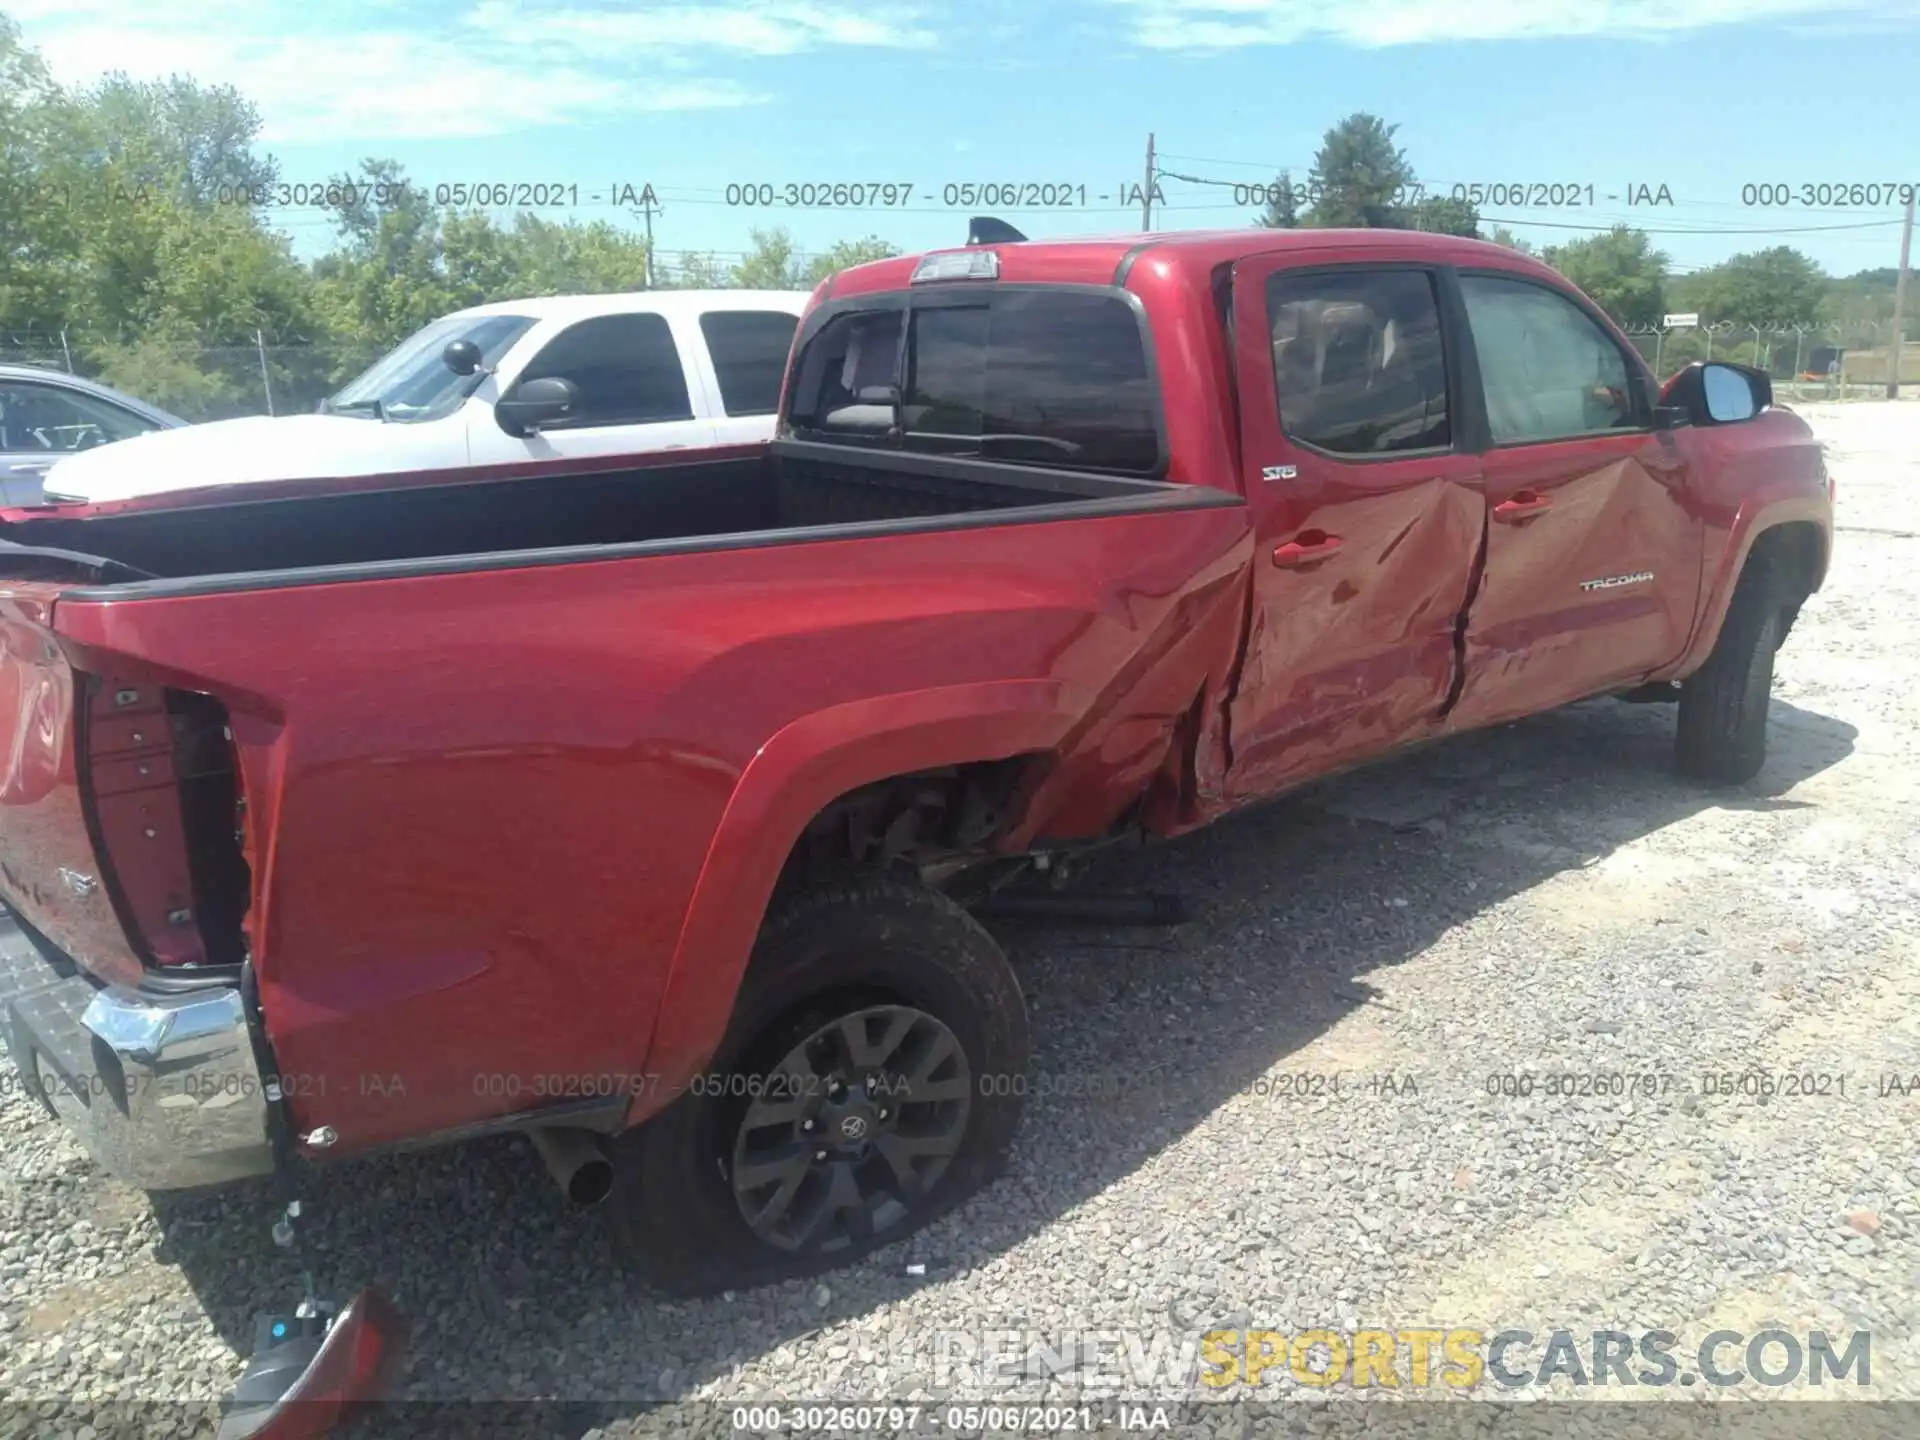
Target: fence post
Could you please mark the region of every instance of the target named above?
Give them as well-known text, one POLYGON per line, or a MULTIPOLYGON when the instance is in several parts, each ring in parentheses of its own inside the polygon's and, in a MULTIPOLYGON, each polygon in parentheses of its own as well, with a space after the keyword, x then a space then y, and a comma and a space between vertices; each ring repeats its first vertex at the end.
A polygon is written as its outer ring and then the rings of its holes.
POLYGON ((62 328, 60 335, 66 372, 70 374, 74 372, 70 348, 68 344, 66 329, 62 328))
POLYGON ((260 329, 256 327, 256 346, 268 413, 270 417, 275 414, 274 405, 262 333, 260 329))
POLYGON ((1661 372, 1661 357, 1664 341, 1665 329, 1656 330, 1656 353, 1653 367, 1657 379, 1661 372))

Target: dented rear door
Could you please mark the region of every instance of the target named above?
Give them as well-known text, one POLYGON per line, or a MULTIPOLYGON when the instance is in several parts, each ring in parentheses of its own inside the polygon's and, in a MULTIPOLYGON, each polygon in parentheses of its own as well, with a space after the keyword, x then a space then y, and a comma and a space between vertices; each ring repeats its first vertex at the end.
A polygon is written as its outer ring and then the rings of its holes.
POLYGON ((1250 624, 1230 715, 1230 796, 1250 800, 1421 736, 1437 726, 1457 679, 1457 625, 1469 590, 1484 525, 1478 456, 1466 451, 1441 317, 1440 274, 1432 267, 1409 262, 1332 264, 1288 254, 1253 257, 1234 266, 1232 302, 1245 486, 1256 529, 1250 624))

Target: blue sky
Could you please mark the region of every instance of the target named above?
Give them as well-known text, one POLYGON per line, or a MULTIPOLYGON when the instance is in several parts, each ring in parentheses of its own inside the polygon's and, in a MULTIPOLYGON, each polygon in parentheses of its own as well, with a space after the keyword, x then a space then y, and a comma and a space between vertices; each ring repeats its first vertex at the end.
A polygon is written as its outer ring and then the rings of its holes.
MULTIPOLYGON (((1142 178, 1147 133, 1155 132, 1163 169, 1218 184, 1164 178, 1155 229, 1246 224, 1230 183, 1262 181, 1284 165, 1303 177, 1325 128, 1356 109, 1389 119, 1422 178, 1443 192, 1470 181, 1593 187, 1592 205, 1482 210, 1540 244, 1622 220, 1665 231, 1658 240, 1682 270, 1776 242, 1797 245, 1838 274, 1897 260, 1897 203, 1742 204, 1744 184, 1920 183, 1920 0, 1355 0, 1080 0, 1064 5, 992 0, 730 0, 714 5, 485 0, 360 0, 304 5, 262 0, 0 0, 64 81, 84 81, 110 69, 233 83, 258 101, 286 181, 320 181, 371 154, 399 158, 417 183, 534 182, 578 187, 579 204, 543 213, 635 223, 611 187, 651 183, 662 205, 654 224, 661 249, 741 252, 754 225, 784 225, 804 250, 871 233, 911 250, 961 241, 969 207, 944 204, 949 183, 1045 183, 1087 191, 1084 206, 996 211, 1035 237, 1138 229, 1119 193, 1142 178), (878 182, 914 187, 908 204, 857 210, 730 207, 728 185, 878 182), (1629 205, 1638 185, 1673 204, 1629 205)), ((274 213, 307 254, 326 244, 325 216, 296 208, 274 213)))

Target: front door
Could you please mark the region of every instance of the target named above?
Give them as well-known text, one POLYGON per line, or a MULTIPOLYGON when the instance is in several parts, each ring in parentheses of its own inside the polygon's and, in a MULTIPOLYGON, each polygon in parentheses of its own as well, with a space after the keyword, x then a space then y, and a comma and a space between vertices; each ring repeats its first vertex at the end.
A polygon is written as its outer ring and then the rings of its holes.
POLYGON ((1687 510, 1689 466, 1672 433, 1655 431, 1643 369, 1614 335, 1575 298, 1542 281, 1509 273, 1461 273, 1460 292, 1482 387, 1491 447, 1484 457, 1488 519, 1485 567, 1465 626, 1465 683, 1448 724, 1463 729, 1533 713, 1641 678, 1681 654, 1691 630, 1701 571, 1703 525, 1687 510))
POLYGON ((1417 265, 1299 265, 1298 257, 1256 256, 1235 266, 1232 304, 1245 482, 1257 538, 1250 633, 1230 716, 1230 797, 1254 799, 1331 768, 1365 758, 1433 730, 1456 682, 1456 632, 1484 527, 1478 456, 1459 453, 1459 381, 1440 322, 1438 275, 1417 265))
POLYGON ((576 321, 549 340, 515 376, 503 377, 506 391, 533 378, 559 377, 570 380, 580 392, 576 415, 562 422, 550 423, 531 436, 512 436, 499 427, 492 408, 499 382, 490 378, 467 404, 470 464, 491 465, 531 461, 588 460, 713 445, 713 429, 704 395, 690 379, 681 355, 689 337, 676 337, 668 318, 656 313, 614 313, 576 321))

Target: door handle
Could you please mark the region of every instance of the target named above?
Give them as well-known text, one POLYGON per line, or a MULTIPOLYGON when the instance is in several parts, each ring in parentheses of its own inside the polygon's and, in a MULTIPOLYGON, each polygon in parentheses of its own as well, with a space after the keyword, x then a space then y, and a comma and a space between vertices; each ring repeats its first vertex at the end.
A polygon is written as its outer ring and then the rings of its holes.
POLYGON ((1495 520, 1511 524, 1521 523, 1536 517, 1551 508, 1551 498, 1530 490, 1520 490, 1511 498, 1493 507, 1492 515, 1495 520))
POLYGON ((1274 565, 1281 568, 1304 568, 1329 558, 1340 550, 1343 543, 1340 537, 1331 535, 1319 530, 1302 531, 1295 540, 1280 545, 1273 552, 1272 560, 1274 565))

